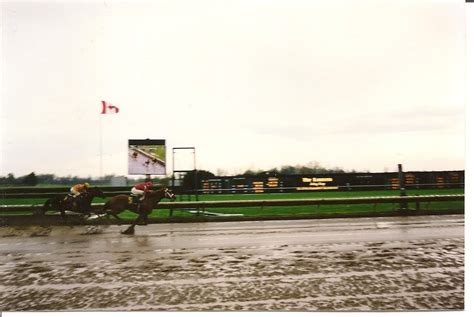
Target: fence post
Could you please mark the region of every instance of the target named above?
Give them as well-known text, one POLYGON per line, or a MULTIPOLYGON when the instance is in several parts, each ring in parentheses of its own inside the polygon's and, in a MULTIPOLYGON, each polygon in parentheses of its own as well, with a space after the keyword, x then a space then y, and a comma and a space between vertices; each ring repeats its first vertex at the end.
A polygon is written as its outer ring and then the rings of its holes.
MULTIPOLYGON (((407 196, 405 188, 405 184, 404 175, 402 167, 402 164, 398 164, 398 175, 400 190, 400 197, 402 197, 407 196)), ((408 210, 408 206, 407 202, 400 202, 399 209, 401 211, 406 211, 408 210)))

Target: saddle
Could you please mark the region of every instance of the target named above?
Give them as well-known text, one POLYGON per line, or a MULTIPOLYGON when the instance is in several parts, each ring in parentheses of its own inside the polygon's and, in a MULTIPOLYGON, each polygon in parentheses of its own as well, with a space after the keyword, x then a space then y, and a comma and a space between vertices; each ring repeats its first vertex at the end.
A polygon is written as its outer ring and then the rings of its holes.
POLYGON ((130 194, 128 198, 129 205, 130 204, 137 204, 137 206, 140 202, 140 196, 134 195, 135 194, 130 194))

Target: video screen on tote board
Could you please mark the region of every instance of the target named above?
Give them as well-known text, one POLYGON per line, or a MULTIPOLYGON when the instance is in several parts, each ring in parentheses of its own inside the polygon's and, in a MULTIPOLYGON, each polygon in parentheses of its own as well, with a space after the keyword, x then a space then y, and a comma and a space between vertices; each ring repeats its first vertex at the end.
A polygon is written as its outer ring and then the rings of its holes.
POLYGON ((128 174, 133 175, 166 175, 166 148, 164 139, 153 139, 155 140, 147 139, 130 139, 128 142, 128 174))

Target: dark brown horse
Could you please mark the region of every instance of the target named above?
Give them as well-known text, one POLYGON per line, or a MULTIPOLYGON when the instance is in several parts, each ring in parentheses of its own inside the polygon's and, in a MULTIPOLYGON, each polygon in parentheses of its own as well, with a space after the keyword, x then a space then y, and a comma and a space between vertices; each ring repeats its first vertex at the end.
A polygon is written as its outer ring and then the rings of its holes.
POLYGON ((59 211, 65 223, 67 222, 66 214, 65 211, 67 210, 83 214, 88 217, 92 213, 91 204, 94 197, 99 197, 104 199, 105 197, 104 193, 97 187, 93 187, 88 189, 83 193, 76 197, 73 197, 69 195, 62 195, 51 198, 46 201, 40 211, 40 215, 44 216, 48 210, 59 211))
POLYGON ((176 198, 175 194, 167 188, 163 188, 155 191, 146 192, 144 199, 136 203, 132 202, 132 197, 124 194, 115 196, 106 201, 103 208, 103 212, 114 217, 119 220, 118 214, 126 210, 128 210, 138 214, 138 216, 129 228, 122 232, 124 234, 133 234, 135 225, 139 224, 140 220, 142 220, 144 224, 147 224, 148 216, 156 205, 164 198, 168 198, 172 200, 176 198))

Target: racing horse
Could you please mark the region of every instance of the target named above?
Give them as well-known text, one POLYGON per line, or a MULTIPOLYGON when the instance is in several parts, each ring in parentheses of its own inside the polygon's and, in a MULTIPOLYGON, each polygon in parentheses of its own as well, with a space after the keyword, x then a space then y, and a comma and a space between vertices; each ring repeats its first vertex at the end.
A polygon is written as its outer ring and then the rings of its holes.
POLYGON ((73 197, 69 195, 62 196, 58 196, 48 199, 44 204, 41 209, 40 215, 44 216, 48 210, 59 211, 64 221, 67 222, 66 214, 65 211, 67 210, 83 214, 88 217, 91 213, 91 203, 94 197, 106 198, 105 194, 97 187, 88 188, 88 189, 77 197, 73 197))
POLYGON ((147 192, 142 200, 137 203, 139 204, 133 202, 133 197, 125 194, 123 194, 112 197, 105 203, 102 211, 108 216, 112 216, 121 221, 121 218, 117 215, 125 210, 128 210, 138 214, 138 217, 133 221, 132 225, 122 232, 122 234, 134 234, 134 227, 142 220, 145 225, 147 224, 148 216, 156 205, 164 198, 175 200, 176 196, 172 191, 167 188, 163 188, 158 190, 147 192))

